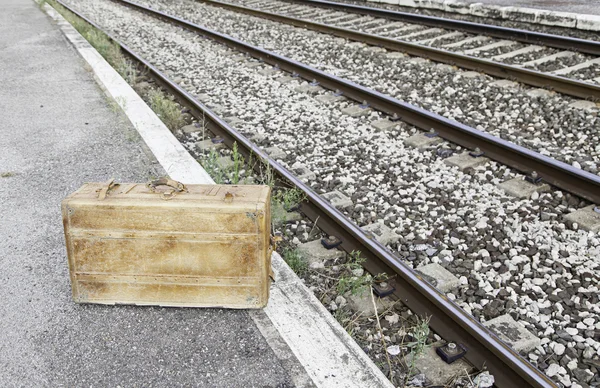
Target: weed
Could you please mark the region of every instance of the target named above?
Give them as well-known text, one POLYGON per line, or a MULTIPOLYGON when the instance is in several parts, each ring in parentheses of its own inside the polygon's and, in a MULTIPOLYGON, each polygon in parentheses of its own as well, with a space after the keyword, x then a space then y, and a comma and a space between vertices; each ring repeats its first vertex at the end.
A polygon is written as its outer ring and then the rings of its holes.
POLYGON ((362 269, 362 264, 366 259, 361 256, 360 252, 354 250, 348 257, 348 259, 346 263, 341 266, 343 270, 336 287, 338 294, 342 295, 349 292, 353 295, 361 295, 372 285, 373 279, 371 275, 367 273, 356 277, 355 273, 357 270, 362 269))
MULTIPOLYGON (((247 165, 249 170, 251 171, 254 169, 255 165, 253 164, 254 162, 253 160, 254 154, 251 152, 248 159, 247 165)), ((251 182, 251 178, 250 174, 246 174, 248 175, 244 178, 244 184, 248 184, 251 182)))
POLYGON ((282 203, 283 207, 286 211, 290 211, 297 207, 300 203, 306 199, 306 194, 298 188, 285 189, 287 188, 281 188, 277 190, 274 196, 274 199, 279 202, 282 203))
POLYGON ((211 177, 212 177, 216 184, 224 184, 227 178, 227 173, 224 168, 220 165, 219 160, 220 155, 213 147, 208 154, 203 156, 199 161, 202 166, 211 177))
POLYGON ((245 161, 242 155, 238 151, 238 147, 237 142, 234 142, 233 147, 233 154, 232 152, 233 164, 231 174, 231 183, 235 185, 239 183, 240 179, 240 172, 244 165, 245 161))
POLYGON ((120 75, 131 85, 135 85, 137 82, 137 69, 135 65, 130 61, 126 60, 122 60, 117 64, 115 68, 120 75))
POLYGON ((282 253, 282 256, 284 260, 297 275, 303 275, 308 269, 308 263, 304 257, 298 249, 285 248, 282 253))
POLYGON ((3 178, 7 178, 12 177, 16 175, 16 173, 8 171, 9 172, 4 172, 0 173, 0 177, 3 178))
MULTIPOLYGON (((270 164, 263 160, 259 158, 257 163, 259 163, 259 171, 258 173, 259 177, 259 181, 263 184, 268 186, 273 190, 275 186, 275 176, 270 164)), ((253 155, 251 153, 250 158, 249 165, 252 169, 256 169, 256 163, 254 164, 251 163, 253 155)))
POLYGON ((152 90, 149 94, 150 103, 152 109, 171 131, 176 130, 182 126, 184 122, 181 114, 180 109, 176 103, 166 97, 162 91, 158 90, 152 90))
POLYGON ((429 334, 429 322, 430 318, 419 318, 419 322, 412 328, 411 335, 416 339, 413 342, 403 343, 403 345, 411 349, 410 358, 410 363, 408 366, 408 370, 406 374, 406 383, 412 374, 414 370, 416 360, 421 356, 428 345, 426 344, 429 334))

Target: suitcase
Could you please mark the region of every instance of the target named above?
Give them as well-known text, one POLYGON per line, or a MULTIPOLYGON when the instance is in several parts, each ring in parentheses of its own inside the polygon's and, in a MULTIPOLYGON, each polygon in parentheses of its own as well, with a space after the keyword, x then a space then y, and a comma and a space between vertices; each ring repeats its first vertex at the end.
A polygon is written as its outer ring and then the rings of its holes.
POLYGON ((202 185, 186 185, 167 179, 161 179, 147 184, 123 183, 88 183, 62 201, 62 211, 73 298, 78 303, 123 304, 198 307, 259 308, 266 306, 269 294, 271 269, 270 208, 270 188, 266 186, 202 185))

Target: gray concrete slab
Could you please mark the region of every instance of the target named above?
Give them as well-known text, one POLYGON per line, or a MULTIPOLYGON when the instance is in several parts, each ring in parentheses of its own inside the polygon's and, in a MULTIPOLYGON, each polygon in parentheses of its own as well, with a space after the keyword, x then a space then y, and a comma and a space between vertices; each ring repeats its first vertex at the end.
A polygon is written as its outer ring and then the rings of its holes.
POLYGON ((345 100, 345 97, 341 96, 336 96, 336 95, 332 93, 330 94, 324 94, 316 96, 315 99, 325 104, 328 104, 345 100))
POLYGON ((502 340, 512 347, 516 352, 529 352, 536 348, 541 343, 540 339, 530 332, 522 325, 513 319, 509 314, 506 314, 485 322, 482 324, 492 331, 502 340))
POLYGON ((354 205, 351 199, 337 190, 331 192, 323 194, 322 193, 322 197, 327 200, 335 207, 339 209, 342 209, 354 205))
POLYGON ((273 147, 269 147, 264 149, 265 152, 272 158, 277 160, 280 159, 284 159, 287 157, 287 153, 279 148, 274 146, 273 147))
POLYGON ((297 249, 303 254, 303 257, 305 257, 309 264, 316 262, 325 262, 325 261, 343 257, 344 253, 338 249, 326 249, 322 244, 320 239, 319 239, 297 245, 297 249))
POLYGON ((391 244, 397 242, 401 237, 397 234, 390 228, 382 222, 375 222, 377 223, 370 224, 361 228, 368 233, 372 233, 379 242, 384 245, 391 244))
POLYGON ((181 128, 181 129, 184 133, 189 134, 203 131, 203 128, 194 124, 190 124, 181 128))
MULTIPOLYGON (((373 303, 369 289, 361 293, 355 294, 349 294, 345 296, 351 309, 359 313, 364 317, 374 316, 375 314, 373 303)), ((389 309, 393 306, 395 302, 388 298, 380 298, 375 296, 375 303, 378 314, 382 314, 385 311, 389 309)))
POLYGON ((590 205, 590 206, 580 209, 569 214, 565 216, 565 220, 569 221, 572 225, 576 223, 577 227, 587 231, 596 232, 600 232, 600 210, 596 211, 600 206, 594 205, 590 205))
POLYGON ((367 107, 365 108, 362 107, 357 105, 351 105, 341 110, 342 112, 343 113, 352 117, 358 117, 365 116, 369 113, 370 113, 371 109, 367 107))
POLYGON ((72 303, 59 202, 86 181, 103 181, 113 177, 121 181, 142 181, 165 173, 145 152, 136 132, 122 114, 114 112, 73 49, 32 1, 4 1, 0 19, 0 105, 3 113, 0 117, 0 170, 15 174, 0 180, 0 236, 0 296, 3 302, 0 306, 0 380, 3 386, 219 386, 237 387, 258 386, 293 386, 293 379, 260 333, 247 311, 115 306, 80 305, 72 303))
MULTIPOLYGON (((196 147, 203 151, 217 150, 220 149, 225 148, 225 144, 223 143, 213 143, 211 139, 207 139, 195 143, 196 147)), ((225 159, 230 160, 232 159, 228 157, 225 159)))
POLYGON ((512 81, 504 79, 502 80, 498 80, 490 83, 490 85, 498 87, 504 89, 510 89, 515 90, 519 88, 519 84, 513 81, 512 81))
POLYGON ((418 133, 409 137, 404 140, 404 144, 407 146, 416 148, 421 149, 426 149, 442 142, 442 140, 439 136, 431 137, 426 136, 425 133, 418 133))
POLYGON ((461 283, 459 279, 439 264, 434 263, 423 266, 419 267, 418 266, 417 271, 426 277, 426 279, 440 291, 446 293, 450 292, 450 291, 459 287, 461 283))
POLYGON ((510 180, 501 183, 497 186, 510 195, 520 199, 526 198, 530 198, 533 193, 540 193, 546 191, 550 189, 549 185, 545 183, 534 184, 529 182, 525 180, 521 177, 517 177, 510 180))
POLYGON ((295 91, 302 93, 315 94, 316 94, 323 90, 322 86, 317 85, 313 85, 306 83, 295 88, 295 91))
POLYGON ((464 152, 459 154, 452 156, 444 160, 445 164, 458 167, 461 171, 465 172, 470 171, 474 169, 479 166, 486 164, 490 159, 481 156, 479 157, 474 157, 469 154, 469 152, 464 152))
MULTIPOLYGON (((417 356, 414 361, 414 367, 421 373, 423 373, 432 385, 444 385, 449 383, 454 378, 457 376, 464 376, 471 372, 473 368, 469 363, 462 358, 450 364, 448 364, 437 355, 435 348, 442 345, 440 344, 434 344, 434 345, 426 347, 422 353, 417 356)), ((411 354, 408 354, 403 360, 410 366, 413 362, 412 357, 415 357, 411 354)))
POLYGON ((387 119, 382 119, 372 122, 371 125, 378 131, 388 131, 392 129, 400 123, 396 122, 390 120, 386 118, 387 119))

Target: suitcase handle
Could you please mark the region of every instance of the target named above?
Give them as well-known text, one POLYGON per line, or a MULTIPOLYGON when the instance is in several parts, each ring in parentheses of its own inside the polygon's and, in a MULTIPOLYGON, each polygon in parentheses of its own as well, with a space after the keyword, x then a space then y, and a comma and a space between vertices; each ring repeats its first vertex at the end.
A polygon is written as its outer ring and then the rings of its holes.
POLYGON ((103 200, 105 199, 108 194, 108 193, 113 187, 118 185, 119 184, 114 182, 114 178, 109 179, 99 191, 98 196, 98 200, 102 201, 103 200))
POLYGON ((188 191, 186 187, 183 183, 164 177, 156 180, 150 181, 147 185, 147 187, 151 189, 154 192, 158 186, 168 186, 176 190, 176 192, 181 192, 188 191))

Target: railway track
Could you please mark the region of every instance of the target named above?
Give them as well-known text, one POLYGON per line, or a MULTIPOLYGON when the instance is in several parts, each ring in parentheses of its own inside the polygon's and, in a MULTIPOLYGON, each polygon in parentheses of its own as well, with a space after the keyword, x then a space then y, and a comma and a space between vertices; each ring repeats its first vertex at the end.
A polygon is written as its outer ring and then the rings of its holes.
MULTIPOLYGON (((385 247, 368 236, 355 224, 315 193, 304 183, 279 164, 270 159, 264 152, 221 119, 212 113, 191 94, 170 80, 155 67, 121 43, 125 51, 145 66, 156 79, 199 117, 206 117, 210 131, 223 137, 231 145, 236 142, 247 156, 253 153, 267 160, 282 180, 292 183, 306 192, 309 199, 302 207, 302 211, 313 220, 319 220, 319 227, 329 234, 339 236, 343 242, 342 246, 348 253, 359 249, 367 258, 366 268, 373 273, 396 273, 404 281, 398 282, 396 294, 412 310, 420 314, 432 316, 431 326, 445 338, 449 338, 469 345, 468 359, 479 367, 485 364, 496 377, 497 386, 552 386, 552 382, 508 347, 470 316, 425 282, 385 247)), ((549 172, 556 168, 558 176, 570 176, 585 180, 591 197, 596 199, 598 177, 555 161, 475 130, 400 102, 376 92, 266 51, 248 45, 238 40, 210 31, 179 18, 173 18, 168 15, 128 2, 122 3, 204 35, 255 56, 282 69, 299 75, 309 80, 317 80, 320 85, 331 89, 344 91, 347 97, 360 101, 368 100, 372 107, 399 116, 405 121, 426 130, 434 127, 440 135, 473 147, 478 144, 482 145, 488 156, 496 155, 491 147, 501 147, 497 154, 514 153, 506 159, 523 158, 522 167, 531 172, 533 162, 547 167, 549 172)))
POLYGON ((293 27, 208 5, 204 6, 189 1, 174 3, 167 6, 161 2, 143 1, 148 5, 187 17, 210 28, 256 45, 268 47, 273 51, 303 63, 309 63, 325 71, 335 74, 395 98, 437 113, 577 167, 596 174, 600 171, 599 145, 600 141, 596 128, 597 105, 588 101, 574 101, 565 95, 541 89, 534 89, 509 81, 492 79, 477 72, 464 72, 448 65, 434 63, 422 58, 413 58, 397 52, 387 52, 383 49, 359 43, 349 43, 344 39, 293 27))
POLYGON ((311 0, 290 2, 269 0, 242 0, 239 4, 214 0, 199 0, 205 3, 275 21, 326 33, 451 65, 521 82, 528 85, 550 89, 569 95, 600 102, 600 42, 482 24, 390 11, 374 8, 325 1, 311 0))

